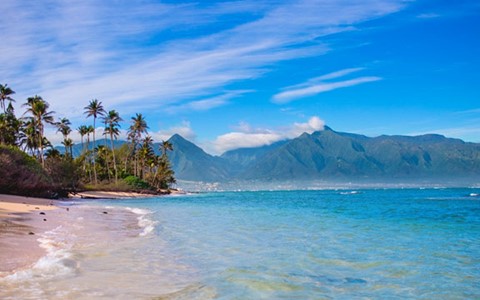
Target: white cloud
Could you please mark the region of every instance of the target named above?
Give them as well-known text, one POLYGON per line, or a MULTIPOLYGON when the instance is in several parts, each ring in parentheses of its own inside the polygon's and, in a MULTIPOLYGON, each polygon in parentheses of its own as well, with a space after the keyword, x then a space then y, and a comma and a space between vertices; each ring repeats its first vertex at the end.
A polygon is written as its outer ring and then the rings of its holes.
POLYGON ((252 133, 236 132, 232 132, 220 136, 215 140, 213 144, 215 152, 219 154, 229 150, 240 148, 250 148, 268 145, 281 140, 285 138, 280 133, 276 132, 252 133))
POLYGON ((291 129, 286 135, 287 138, 293 138, 298 136, 305 132, 310 133, 316 131, 324 130, 325 122, 318 117, 314 116, 309 119, 307 123, 294 123, 291 129))
POLYGON ((150 134, 154 140, 156 142, 160 142, 163 140, 167 140, 175 134, 179 134, 180 135, 188 140, 193 141, 196 139, 196 135, 194 131, 193 131, 189 122, 188 121, 184 121, 179 125, 155 132, 150 132, 150 134))
POLYGON ((188 104, 185 109, 206 109, 224 104, 220 99, 215 102, 211 99, 225 90, 230 84, 263 76, 280 61, 325 54, 329 49, 318 39, 329 34, 351 30, 356 24, 400 10, 404 6, 401 0, 378 0, 345 2, 333 1, 243 1, 215 4, 196 3, 168 4, 148 0, 140 2, 118 1, 114 4, 90 0, 76 1, 47 0, 39 2, 16 0, 4 0, 0 2, 2 42, 2 54, 0 58, 3 80, 16 90, 18 102, 34 94, 39 94, 51 104, 55 111, 72 119, 78 114, 78 107, 86 105, 90 99, 96 98, 125 115, 142 109, 159 110, 166 106, 188 104), (237 15, 248 16, 228 20, 250 20, 242 23, 223 22, 228 17, 237 15), (219 28, 214 33, 212 27, 219 28))
POLYGON ((324 121, 317 116, 313 116, 305 123, 296 123, 284 128, 279 128, 274 130, 270 129, 255 129, 246 123, 242 123, 236 128, 244 131, 231 132, 217 137, 207 151, 217 154, 220 154, 233 149, 258 147, 271 144, 282 140, 294 138, 305 132, 310 133, 324 129, 324 121))
POLYGON ((375 76, 361 77, 347 80, 332 82, 323 82, 326 80, 334 79, 345 76, 351 73, 363 70, 363 68, 352 68, 350 69, 346 69, 313 78, 303 83, 285 88, 286 90, 273 96, 272 102, 279 104, 284 104, 300 98, 311 96, 341 88, 349 87, 369 82, 373 82, 383 79, 375 76))

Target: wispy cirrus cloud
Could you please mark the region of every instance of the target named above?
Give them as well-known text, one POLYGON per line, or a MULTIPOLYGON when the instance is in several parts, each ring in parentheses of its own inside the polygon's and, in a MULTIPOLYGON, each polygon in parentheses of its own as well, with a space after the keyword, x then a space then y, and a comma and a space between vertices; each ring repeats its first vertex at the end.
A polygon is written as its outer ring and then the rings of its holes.
POLYGON ((273 96, 272 102, 279 104, 289 103, 290 102, 297 99, 311 96, 341 88, 349 87, 369 82, 372 82, 382 80, 382 78, 375 76, 359 77, 352 79, 332 82, 328 82, 328 80, 336 79, 364 69, 360 68, 351 68, 333 72, 328 74, 313 78, 304 83, 303 83, 285 88, 285 91, 279 93, 273 96))
POLYGON ((113 6, 110 2, 48 0, 37 2, 18 0, 5 0, 0 3, 2 40, 0 60, 2 67, 2 79, 17 91, 17 98, 23 99, 34 94, 40 94, 61 114, 73 118, 78 115, 78 102, 85 103, 94 97, 102 100, 106 106, 131 113, 146 107, 150 110, 161 111, 164 106, 183 106, 187 109, 216 107, 213 102, 200 102, 221 93, 233 83, 264 77, 280 61, 324 54, 330 50, 321 40, 323 36, 350 30, 360 23, 398 11, 405 5, 401 0, 374 0, 358 2, 318 1, 237 1, 206 4, 198 1, 173 4, 150 0, 140 2, 118 1, 113 6))
POLYGON ((442 15, 435 13, 424 13, 417 15, 417 18, 422 19, 432 19, 440 17, 442 15))
POLYGON ((254 91, 242 90, 238 90, 236 91, 232 91, 216 96, 208 98, 193 101, 185 103, 178 105, 171 105, 164 110, 170 113, 175 113, 181 111, 202 111, 209 110, 216 107, 227 105, 231 99, 238 97, 246 93, 252 92, 254 91))

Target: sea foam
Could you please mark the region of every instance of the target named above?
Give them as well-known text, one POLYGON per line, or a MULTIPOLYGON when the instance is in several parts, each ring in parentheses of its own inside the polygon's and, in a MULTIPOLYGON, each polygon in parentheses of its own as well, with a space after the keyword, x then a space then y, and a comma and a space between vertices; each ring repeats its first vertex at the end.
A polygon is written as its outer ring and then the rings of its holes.
POLYGON ((152 214, 152 212, 148 210, 137 208, 133 208, 127 207, 126 209, 139 216, 137 218, 138 222, 138 226, 142 228, 144 230, 138 235, 141 236, 146 236, 154 232, 156 223, 158 222, 151 220, 148 216, 152 214))
POLYGON ((47 254, 38 260, 30 269, 20 270, 10 275, 6 276, 3 280, 10 281, 26 281, 48 279, 67 276, 75 274, 78 269, 78 264, 70 250, 73 245, 74 237, 68 234, 63 226, 59 226, 51 231, 44 232, 38 240, 40 247, 46 250, 47 254))

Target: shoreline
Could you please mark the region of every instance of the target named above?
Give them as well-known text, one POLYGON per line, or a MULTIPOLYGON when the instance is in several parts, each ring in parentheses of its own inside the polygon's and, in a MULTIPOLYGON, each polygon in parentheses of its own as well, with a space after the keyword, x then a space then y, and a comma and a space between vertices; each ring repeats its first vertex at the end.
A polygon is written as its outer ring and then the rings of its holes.
POLYGON ((127 199, 134 198, 157 197, 162 195, 148 194, 141 193, 135 192, 126 192, 106 191, 83 191, 85 192, 69 193, 67 199, 127 199))
POLYGON ((110 199, 108 200, 115 199, 127 199, 144 198, 159 197, 167 195, 183 195, 187 193, 181 190, 175 190, 173 189, 168 191, 162 191, 156 194, 152 193, 129 192, 107 191, 86 191, 74 193, 68 193, 68 199, 110 199))
POLYGON ((46 254, 45 249, 42 249, 38 240, 40 235, 55 228, 58 224, 56 215, 60 214, 62 209, 58 205, 58 201, 49 199, 37 198, 0 194, 0 278, 19 269, 27 268, 33 264, 46 254))
MULTIPOLYGON (((4 194, 0 194, 0 278, 4 277, 22 270, 29 269, 43 257, 47 255, 47 251, 40 241, 45 234, 60 227, 67 227, 76 221, 76 218, 90 218, 92 214, 103 214, 108 218, 107 211, 103 210, 98 210, 92 211, 81 206, 69 206, 65 204, 69 201, 74 201, 84 199, 92 199, 96 200, 107 199, 126 199, 152 197, 157 197, 161 195, 156 195, 127 192, 117 192, 94 191, 78 193, 72 197, 58 200, 4 194)), ((136 216, 132 215, 132 219, 136 221, 136 216)))

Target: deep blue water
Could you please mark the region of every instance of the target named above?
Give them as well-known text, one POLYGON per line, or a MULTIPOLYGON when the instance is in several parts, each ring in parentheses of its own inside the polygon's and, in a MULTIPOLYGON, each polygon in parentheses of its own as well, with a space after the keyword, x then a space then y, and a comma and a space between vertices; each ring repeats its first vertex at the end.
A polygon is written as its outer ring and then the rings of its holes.
POLYGON ((185 292, 192 294, 191 298, 240 299, 350 299, 354 298, 387 299, 413 298, 418 299, 480 299, 480 198, 475 195, 479 189, 382 189, 350 191, 345 190, 311 191, 229 192, 121 201, 108 204, 143 208, 154 212, 148 217, 157 222, 154 233, 139 252, 144 254, 144 259, 151 262, 162 259, 174 260, 176 265, 186 266, 184 272, 195 281, 196 287, 185 292))

